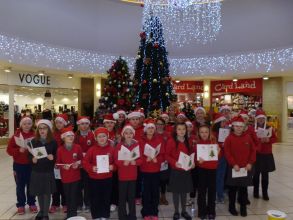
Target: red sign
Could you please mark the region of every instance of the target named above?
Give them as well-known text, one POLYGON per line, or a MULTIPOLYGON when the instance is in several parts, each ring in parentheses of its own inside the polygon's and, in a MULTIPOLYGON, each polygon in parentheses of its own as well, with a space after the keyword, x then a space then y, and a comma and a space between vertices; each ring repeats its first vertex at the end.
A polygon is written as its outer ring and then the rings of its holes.
POLYGON ((204 92, 203 85, 203 81, 181 81, 177 83, 175 82, 173 82, 173 88, 176 92, 177 93, 202 93, 204 92))
POLYGON ((235 82, 231 80, 215 81, 211 81, 211 92, 214 93, 251 93, 255 94, 262 95, 263 85, 263 81, 260 77, 256 79, 240 79, 236 82, 235 82))

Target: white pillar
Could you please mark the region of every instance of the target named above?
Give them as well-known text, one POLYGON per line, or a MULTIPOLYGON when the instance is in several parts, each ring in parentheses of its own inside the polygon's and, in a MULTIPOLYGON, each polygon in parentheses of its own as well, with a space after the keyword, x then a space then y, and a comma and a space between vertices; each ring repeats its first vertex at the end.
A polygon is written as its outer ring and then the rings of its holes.
POLYGON ((14 133, 14 86, 9 86, 9 137, 11 137, 14 133))
POLYGON ((205 79, 203 83, 204 83, 204 90, 203 103, 203 107, 207 108, 210 107, 210 94, 211 96, 210 91, 210 81, 211 80, 205 79))

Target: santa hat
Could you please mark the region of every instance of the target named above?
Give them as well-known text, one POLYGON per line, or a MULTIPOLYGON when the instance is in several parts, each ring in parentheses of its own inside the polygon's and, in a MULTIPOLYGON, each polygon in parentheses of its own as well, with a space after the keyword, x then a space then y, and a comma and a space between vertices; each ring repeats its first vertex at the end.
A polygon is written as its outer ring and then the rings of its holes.
POLYGON ((247 110, 242 109, 239 114, 241 116, 245 118, 248 118, 249 117, 248 112, 247 110))
POLYGON ((126 124, 123 128, 121 132, 122 137, 124 133, 124 132, 128 129, 132 131, 133 133, 134 134, 135 134, 135 130, 130 124, 126 124))
POLYGON ((136 117, 138 118, 141 117, 141 113, 138 111, 133 111, 127 115, 127 118, 130 119, 136 117))
POLYGON ((140 117, 144 117, 145 118, 144 110, 142 108, 138 110, 140 113, 140 117))
POLYGON ((225 106, 220 107, 220 112, 224 111, 222 110, 227 110, 231 111, 231 107, 227 105, 223 105, 225 106))
POLYGON ((194 109, 194 114, 196 115, 199 110, 203 111, 204 113, 205 114, 206 114, 206 110, 202 107, 198 107, 194 109))
POLYGON ((185 122, 186 125, 189 126, 191 125, 193 128, 193 126, 192 122, 188 120, 188 121, 185 122))
POLYGON ((126 117, 127 115, 125 111, 121 109, 117 110, 113 115, 113 117, 116 121, 117 120, 119 119, 119 115, 122 114, 126 117))
POLYGON ((79 116, 77 121, 77 125, 79 125, 83 123, 87 123, 90 124, 90 122, 89 117, 83 116, 79 116))
POLYGON ((38 128, 40 124, 44 124, 48 126, 50 129, 51 131, 53 127, 51 121, 50 121, 46 119, 41 119, 39 120, 38 120, 36 125, 38 128))
POLYGON ((23 123, 27 122, 31 122, 32 124, 32 119, 28 116, 23 116, 20 121, 20 128, 23 124, 23 123))
POLYGON ((214 124, 227 120, 225 116, 221 113, 216 113, 215 116, 214 120, 214 124))
POLYGON ((74 136, 73 128, 70 126, 69 127, 63 128, 61 131, 61 139, 65 138, 67 136, 74 136))
POLYGON ((104 116, 104 118, 103 123, 108 122, 112 122, 116 123, 115 118, 114 120, 113 114, 108 114, 104 116))
POLYGON ((241 116, 237 116, 233 118, 231 122, 232 122, 232 125, 240 126, 244 126, 245 124, 245 123, 243 119, 241 116))
POLYGON ((169 119, 169 116, 167 112, 163 112, 161 115, 161 117, 168 117, 169 119))
POLYGON ((56 118, 55 119, 55 123, 57 121, 61 122, 66 126, 68 123, 68 115, 66 114, 58 114, 56 118))
POLYGON ((144 121, 144 131, 145 133, 147 129, 152 127, 155 128, 156 128, 155 124, 155 120, 151 118, 147 119, 144 121))
POLYGON ((255 119, 262 118, 266 118, 266 114, 263 110, 259 109, 256 111, 255 119))
POLYGON ((109 130, 108 132, 107 128, 103 127, 98 127, 94 132, 95 137, 96 137, 100 134, 103 133, 107 135, 108 137, 109 135, 109 130))
POLYGON ((186 116, 184 112, 181 112, 177 114, 177 118, 182 117, 186 118, 186 116))

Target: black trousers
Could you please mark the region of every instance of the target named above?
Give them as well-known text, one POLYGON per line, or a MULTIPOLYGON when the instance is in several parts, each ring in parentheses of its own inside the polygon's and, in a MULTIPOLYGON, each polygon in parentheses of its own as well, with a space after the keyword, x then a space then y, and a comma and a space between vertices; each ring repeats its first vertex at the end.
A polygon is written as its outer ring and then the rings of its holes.
POLYGON ((190 198, 194 198, 196 197, 196 193, 198 189, 198 180, 199 182, 198 177, 199 179, 198 174, 198 169, 197 167, 191 170, 192 178, 193 190, 190 194, 190 198))
POLYGON ((216 189, 216 169, 209 169, 197 168, 198 170, 198 215, 199 217, 203 217, 207 215, 215 215, 215 209, 216 189))
POLYGON ((263 194, 266 194, 268 190, 269 180, 269 173, 267 172, 255 172, 255 173, 253 177, 254 191, 258 193, 259 192, 259 188, 260 176, 261 174, 261 180, 262 190, 263 194))
POLYGON ((137 219, 136 215, 135 192, 136 194, 136 182, 135 180, 133 181, 119 181, 119 203, 118 212, 119 220, 135 220, 137 219), (127 204, 128 202, 128 207, 129 211, 127 215, 127 207, 126 209, 127 204))
POLYGON ((229 186, 229 208, 234 208, 235 210, 236 202, 236 195, 238 191, 238 199, 240 206, 246 206, 248 198, 247 197, 247 187, 229 186))
POLYGON ((140 199, 142 196, 142 175, 140 170, 138 168, 138 171, 136 183, 136 199, 140 199))
POLYGON ((91 207, 90 205, 91 214, 93 219, 100 218, 109 218, 110 216, 110 205, 111 201, 112 183, 112 178, 102 179, 91 179, 90 177, 89 181, 90 191, 90 201, 91 207))
POLYGON ((66 204, 66 199, 65 199, 66 197, 64 192, 63 185, 60 179, 55 179, 56 185, 56 191, 52 196, 52 204, 50 205, 59 207, 60 205, 65 206, 66 204))
POLYGON ((160 172, 156 172, 158 173, 142 173, 143 183, 142 202, 142 208, 141 213, 143 217, 148 216, 158 216, 158 210, 160 194, 160 172))
POLYGON ((66 202, 67 208, 67 218, 74 217, 72 216, 77 216, 77 200, 78 196, 77 192, 79 185, 79 181, 75 181, 77 182, 68 183, 64 183, 63 186, 65 195, 67 199, 67 204, 66 202))
POLYGON ((118 172, 113 172, 112 183, 112 189, 111 204, 118 205, 119 192, 118 187, 119 189, 118 184, 118 172))
POLYGON ((81 169, 81 178, 80 185, 78 191, 78 207, 83 207, 83 203, 86 206, 90 206, 89 189, 89 177, 87 172, 83 169, 81 169))

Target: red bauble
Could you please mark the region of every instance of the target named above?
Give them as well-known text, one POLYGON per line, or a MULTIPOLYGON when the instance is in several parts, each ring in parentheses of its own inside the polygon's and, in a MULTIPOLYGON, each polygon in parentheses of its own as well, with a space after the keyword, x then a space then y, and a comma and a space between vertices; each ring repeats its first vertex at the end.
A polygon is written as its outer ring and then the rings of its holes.
POLYGON ((124 99, 120 99, 117 101, 118 105, 124 105, 125 101, 124 99))
POLYGON ((141 32, 140 35, 141 38, 144 39, 146 38, 146 33, 145 32, 141 32))
POLYGON ((156 41, 154 44, 154 48, 158 48, 159 46, 159 45, 156 41))
POLYGON ((143 80, 143 84, 146 84, 147 82, 147 80, 143 80))

